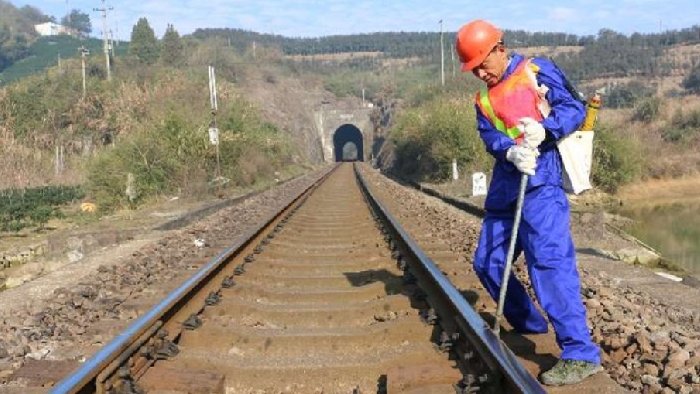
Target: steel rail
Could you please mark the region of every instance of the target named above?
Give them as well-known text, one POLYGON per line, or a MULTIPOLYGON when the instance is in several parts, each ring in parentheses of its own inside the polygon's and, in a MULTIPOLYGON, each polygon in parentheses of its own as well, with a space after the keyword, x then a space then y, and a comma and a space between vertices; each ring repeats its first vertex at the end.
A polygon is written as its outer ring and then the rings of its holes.
POLYGON ((111 341, 69 375, 52 388, 50 394, 85 393, 91 393, 97 391, 96 382, 99 374, 131 346, 145 332, 160 321, 164 316, 173 314, 173 308, 177 308, 186 299, 198 291, 202 283, 206 282, 224 267, 228 261, 235 256, 260 234, 287 211, 297 202, 323 182, 338 166, 334 165, 314 182, 297 195, 292 197, 277 211, 273 213, 258 226, 251 230, 234 245, 226 249, 207 263, 192 276, 171 292, 160 302, 131 324, 111 341))
POLYGON ((528 393, 547 393, 536 379, 527 371, 508 347, 493 332, 487 324, 469 304, 464 297, 444 275, 434 262, 429 258, 389 211, 372 193, 367 183, 356 166, 355 170, 358 181, 367 197, 370 204, 396 235, 395 239, 403 244, 404 250, 409 252, 429 279, 439 290, 443 302, 447 303, 452 311, 451 316, 441 316, 442 319, 453 319, 467 339, 488 365, 500 373, 501 383, 507 392, 528 393))

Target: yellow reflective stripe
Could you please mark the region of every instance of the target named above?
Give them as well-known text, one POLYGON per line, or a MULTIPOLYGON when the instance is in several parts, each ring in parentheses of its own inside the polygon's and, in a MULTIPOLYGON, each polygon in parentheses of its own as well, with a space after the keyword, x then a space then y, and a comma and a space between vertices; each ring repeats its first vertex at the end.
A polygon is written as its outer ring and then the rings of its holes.
POLYGON ((498 130, 507 134, 505 125, 503 121, 496 116, 490 101, 488 94, 488 88, 482 87, 480 94, 480 102, 482 107, 486 110, 487 114, 486 114, 498 130))
POLYGON ((507 128, 502 120, 496 116, 490 101, 487 88, 483 87, 480 92, 479 99, 481 106, 487 113, 488 118, 491 120, 495 127, 495 128, 508 136, 513 139, 515 139, 522 133, 515 127, 507 128))

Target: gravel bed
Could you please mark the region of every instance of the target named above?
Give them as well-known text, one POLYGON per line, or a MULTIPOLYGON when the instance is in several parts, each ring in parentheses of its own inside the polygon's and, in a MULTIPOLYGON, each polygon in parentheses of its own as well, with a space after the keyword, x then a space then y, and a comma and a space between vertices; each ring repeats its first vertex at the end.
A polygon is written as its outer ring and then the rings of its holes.
MULTIPOLYGON (((230 244, 278 208, 281 203, 316 181, 325 170, 320 170, 261 193, 209 216, 182 229, 163 233, 161 238, 142 247, 125 259, 102 264, 92 273, 73 279, 59 287, 42 299, 29 300, 25 305, 2 305, 6 312, 0 321, 0 383, 4 383, 27 359, 62 359, 73 349, 93 349, 109 340, 112 332, 127 325, 137 317, 137 312, 129 304, 146 303, 150 305, 158 299, 158 294, 164 294, 178 286, 182 282, 176 279, 194 270, 188 262, 219 253, 210 246, 230 244), (206 246, 195 246, 195 240, 204 240, 206 246), (106 327, 100 330, 100 321, 106 327)), ((79 359, 83 359, 90 354, 74 354, 79 359)), ((0 292, 0 305, 7 302, 0 292)))
MULTIPOLYGON (((593 338, 603 349, 603 363, 608 374, 623 387, 638 392, 700 394, 700 314, 697 310, 671 304, 663 298, 663 288, 653 295, 623 283, 613 275, 589 267, 579 258, 579 270, 582 282, 582 295, 587 308, 593 338)), ((452 251, 457 252, 464 263, 463 275, 473 275, 472 260, 480 225, 479 219, 411 188, 402 186, 368 167, 363 167, 363 174, 385 195, 396 215, 423 235, 429 234, 449 244, 452 251)), ((532 293, 524 266, 521 261, 514 265, 515 274, 532 293)), ((697 289, 685 287, 674 290, 687 291, 690 297, 697 297, 697 289)), ((574 230, 586 232, 586 229, 578 228, 574 230)), ((671 286, 685 286, 680 283, 671 286)))

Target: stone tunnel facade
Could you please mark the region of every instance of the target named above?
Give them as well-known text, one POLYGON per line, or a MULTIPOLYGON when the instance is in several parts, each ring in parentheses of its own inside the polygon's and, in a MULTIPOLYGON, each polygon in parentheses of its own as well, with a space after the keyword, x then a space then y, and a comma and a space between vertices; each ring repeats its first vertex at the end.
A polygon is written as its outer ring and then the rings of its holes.
POLYGON ((331 162, 353 159, 352 155, 344 158, 344 153, 351 152, 356 149, 356 159, 362 161, 369 159, 373 140, 372 124, 370 118, 371 108, 357 108, 352 110, 334 109, 322 109, 315 112, 314 116, 322 147, 324 161, 331 162))

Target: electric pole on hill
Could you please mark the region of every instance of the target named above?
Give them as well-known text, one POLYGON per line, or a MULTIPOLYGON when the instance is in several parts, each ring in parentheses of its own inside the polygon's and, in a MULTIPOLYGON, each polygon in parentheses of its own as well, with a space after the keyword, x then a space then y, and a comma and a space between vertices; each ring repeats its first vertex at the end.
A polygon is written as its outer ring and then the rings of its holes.
POLYGON ((83 93, 82 98, 85 99, 86 95, 86 57, 89 53, 89 51, 83 46, 77 49, 79 50, 81 55, 82 69, 82 85, 83 93))
POLYGON ((107 25, 108 27, 107 20, 107 11, 113 10, 113 7, 107 8, 105 4, 105 0, 102 0, 103 8, 93 8, 93 11, 102 12, 103 22, 103 31, 104 49, 106 65, 107 79, 109 81, 111 81, 111 76, 110 63, 108 30, 107 25))
POLYGON ((442 19, 439 21, 440 25, 440 36, 441 58, 441 82, 443 87, 445 86, 445 82, 444 63, 444 54, 443 33, 443 21, 442 19))

